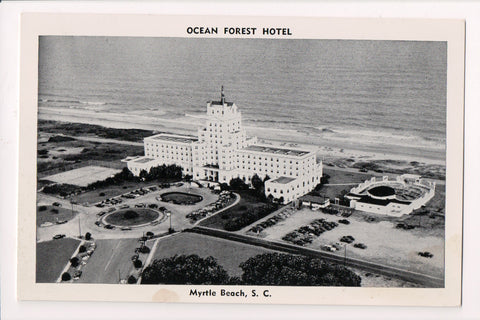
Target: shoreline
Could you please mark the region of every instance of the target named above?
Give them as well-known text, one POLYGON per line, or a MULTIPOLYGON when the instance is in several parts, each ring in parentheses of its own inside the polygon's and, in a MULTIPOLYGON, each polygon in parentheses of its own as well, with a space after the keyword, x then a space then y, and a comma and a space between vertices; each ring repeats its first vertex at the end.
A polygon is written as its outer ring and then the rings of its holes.
MULTIPOLYGON (((299 133, 294 130, 270 129, 247 126, 247 136, 257 136, 260 142, 274 145, 313 149, 317 150, 317 156, 321 159, 330 159, 334 161, 340 159, 352 159, 356 161, 366 161, 389 160, 409 162, 413 161, 420 162, 430 165, 445 166, 445 151, 439 150, 430 150, 417 146, 410 147, 394 145, 383 145, 381 150, 376 146, 371 144, 335 139, 335 134, 330 137, 321 137, 299 133)), ((95 116, 72 110, 73 112, 41 112, 37 115, 39 120, 45 120, 62 122, 92 124, 109 128, 128 129, 140 129, 181 134, 196 135, 199 126, 198 119, 187 120, 179 119, 148 119, 147 123, 144 118, 138 118, 133 115, 128 117, 118 114, 96 113, 95 116)))

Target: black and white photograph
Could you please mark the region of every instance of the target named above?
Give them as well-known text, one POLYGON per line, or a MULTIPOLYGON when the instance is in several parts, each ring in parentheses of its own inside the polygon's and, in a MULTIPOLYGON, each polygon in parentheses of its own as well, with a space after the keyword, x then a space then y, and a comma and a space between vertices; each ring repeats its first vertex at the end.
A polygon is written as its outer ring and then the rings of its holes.
MULTIPOLYGON (((27 244, 34 252, 32 281, 41 288, 75 294, 89 285, 104 285, 106 291, 147 289, 153 301, 264 303, 286 299, 296 288, 310 292, 308 300, 292 299, 289 303, 321 303, 309 289, 391 289, 404 300, 423 293, 414 289, 441 290, 459 288, 448 277, 461 260, 461 248, 450 235, 461 236, 461 184, 450 176, 461 169, 461 154, 452 155, 463 143, 458 119, 453 123, 449 114, 463 112, 451 90, 452 64, 450 39, 367 38, 295 37, 295 24, 257 26, 225 27, 214 19, 208 24, 182 23, 185 35, 143 36, 100 34, 39 34, 36 47, 37 81, 33 119, 36 129, 29 153, 35 158, 35 181, 24 190, 35 188, 35 211, 28 214, 34 222, 34 242, 27 244)), ((112 300, 130 301, 118 291, 112 300)), ((132 301, 144 301, 142 295, 132 301)))
POLYGON ((408 287, 444 287, 445 170, 447 42, 340 40, 217 39, 42 36, 39 40, 38 137, 37 162, 37 282, 165 284, 408 287))

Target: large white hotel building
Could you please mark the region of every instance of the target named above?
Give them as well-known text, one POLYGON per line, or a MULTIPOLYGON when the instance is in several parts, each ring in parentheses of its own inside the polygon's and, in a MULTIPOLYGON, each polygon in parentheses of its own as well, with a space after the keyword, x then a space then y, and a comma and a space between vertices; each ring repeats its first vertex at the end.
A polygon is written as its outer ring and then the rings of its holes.
POLYGON ((283 198, 285 203, 291 201, 311 191, 320 181, 322 174, 322 162, 317 163, 315 151, 258 144, 256 137, 248 138, 245 131, 242 127, 242 120, 241 113, 233 102, 226 102, 222 87, 221 97, 220 101, 208 101, 207 106, 207 118, 205 126, 198 129, 198 137, 162 133, 144 139, 145 156, 134 158, 127 161, 128 168, 137 176, 143 170, 149 171, 154 166, 175 164, 181 166, 184 174, 192 175, 194 180, 204 180, 222 183, 229 183, 232 178, 240 178, 247 183, 251 183, 251 178, 256 174, 262 179, 267 175, 271 178, 265 182, 265 196, 271 195, 275 198, 283 198))

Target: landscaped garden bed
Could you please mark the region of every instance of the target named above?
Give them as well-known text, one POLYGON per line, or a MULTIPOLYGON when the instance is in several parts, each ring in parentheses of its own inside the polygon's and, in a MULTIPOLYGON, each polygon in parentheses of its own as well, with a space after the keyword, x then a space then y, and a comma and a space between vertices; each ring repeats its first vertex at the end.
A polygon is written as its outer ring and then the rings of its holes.
POLYGON ((203 197, 199 195, 187 193, 179 192, 167 192, 169 193, 165 193, 160 196, 161 200, 165 202, 170 202, 174 204, 187 205, 191 205, 199 202, 203 200, 203 197))
POLYGON ((136 226, 152 222, 156 220, 160 217, 160 213, 151 209, 145 208, 136 208, 134 209, 130 209, 120 210, 108 215, 104 219, 105 223, 116 226, 124 226, 128 227, 132 226, 136 226))

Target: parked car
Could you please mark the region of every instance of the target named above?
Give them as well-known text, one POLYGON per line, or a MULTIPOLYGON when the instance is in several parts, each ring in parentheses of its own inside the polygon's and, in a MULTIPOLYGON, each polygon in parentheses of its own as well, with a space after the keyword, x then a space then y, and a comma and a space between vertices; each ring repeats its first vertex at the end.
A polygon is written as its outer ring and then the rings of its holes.
POLYGON ((355 248, 366 249, 367 247, 365 244, 361 243, 358 243, 354 244, 354 246, 355 248))
POLYGON ((67 220, 60 220, 55 222, 57 223, 55 224, 64 224, 68 222, 67 220))
POLYGON ((120 209, 124 209, 129 208, 129 205, 125 205, 127 204, 120 206, 120 209))
POLYGON ((330 245, 324 245, 323 247, 322 245, 322 250, 328 251, 330 252, 334 252, 338 250, 334 247, 330 245))
POLYGON ((108 224, 103 227, 106 229, 115 229, 115 227, 109 224, 108 224))
POLYGON ((122 227, 121 230, 124 231, 132 230, 132 228, 130 227, 122 227))
POLYGON ((54 236, 53 237, 54 240, 65 238, 67 236, 64 234, 58 234, 54 236))
POLYGON ((433 254, 429 252, 425 251, 426 252, 418 252, 418 255, 423 256, 421 257, 432 258, 433 256, 433 254))

